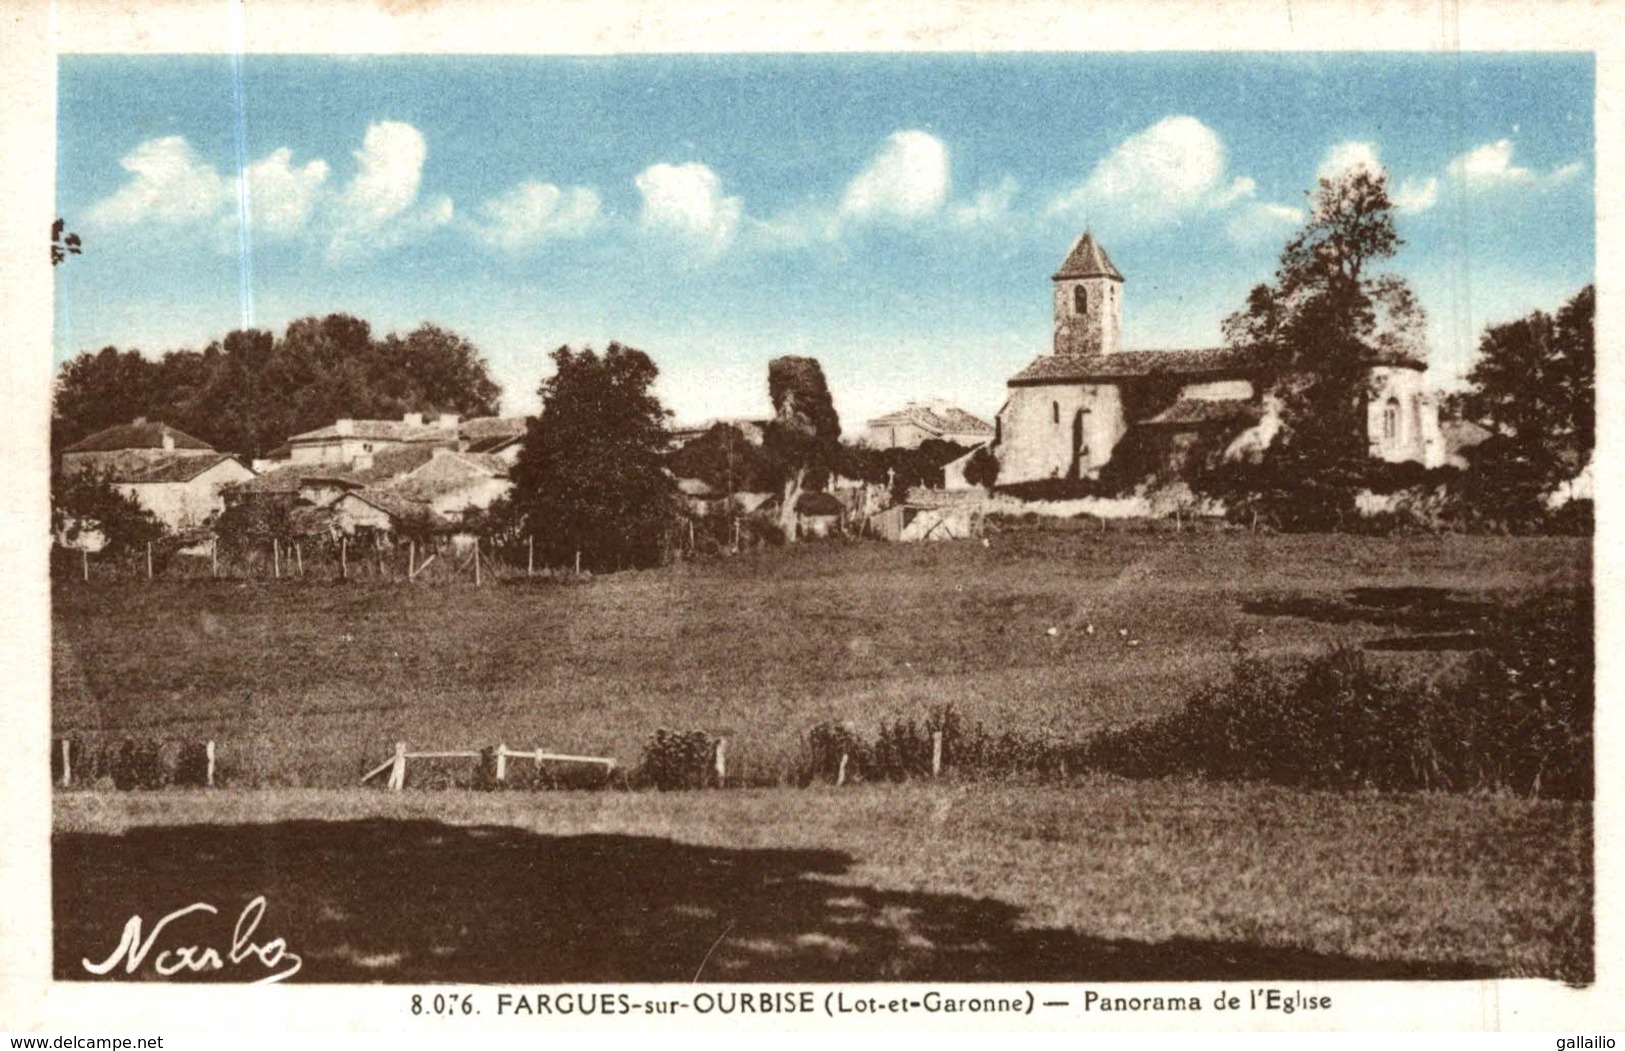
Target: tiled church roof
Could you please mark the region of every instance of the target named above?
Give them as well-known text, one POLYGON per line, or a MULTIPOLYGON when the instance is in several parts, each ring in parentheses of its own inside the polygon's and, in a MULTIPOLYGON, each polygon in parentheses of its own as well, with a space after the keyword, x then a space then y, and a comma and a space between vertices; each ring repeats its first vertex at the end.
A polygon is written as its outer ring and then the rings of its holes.
POLYGON ((1251 355, 1228 347, 1190 350, 1153 350, 1127 351, 1104 355, 1052 354, 1039 357, 1009 380, 1009 385, 1034 385, 1046 383, 1108 381, 1145 376, 1157 372, 1183 377, 1243 374, 1257 366, 1251 355))
POLYGON ((1107 277, 1123 282, 1123 277, 1104 252, 1094 241, 1090 233, 1086 231, 1073 246, 1058 270, 1053 276, 1054 280, 1096 277, 1107 277))

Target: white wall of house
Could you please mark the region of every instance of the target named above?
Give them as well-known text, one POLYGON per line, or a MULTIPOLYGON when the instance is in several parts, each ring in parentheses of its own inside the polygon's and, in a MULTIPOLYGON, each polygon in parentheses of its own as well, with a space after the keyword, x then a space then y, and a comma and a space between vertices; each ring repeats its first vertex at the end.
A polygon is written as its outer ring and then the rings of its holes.
POLYGON ((471 510, 486 508, 511 490, 512 482, 506 477, 488 477, 470 481, 469 485, 452 492, 433 498, 430 505, 436 512, 455 518, 471 510))
POLYGON ((301 442, 292 446, 290 453, 290 462, 294 464, 350 464, 365 455, 370 455, 385 449, 398 447, 407 443, 384 439, 348 436, 301 442))
POLYGON ((254 478, 252 472, 235 460, 225 460, 185 482, 141 483, 115 483, 114 489, 133 498, 171 530, 190 528, 201 524, 213 514, 224 509, 224 501, 220 492, 222 486, 254 478))
POLYGON ((394 528, 394 520, 387 514, 353 495, 346 495, 333 503, 334 521, 342 532, 353 535, 358 529, 371 529, 383 532, 392 532, 394 528))

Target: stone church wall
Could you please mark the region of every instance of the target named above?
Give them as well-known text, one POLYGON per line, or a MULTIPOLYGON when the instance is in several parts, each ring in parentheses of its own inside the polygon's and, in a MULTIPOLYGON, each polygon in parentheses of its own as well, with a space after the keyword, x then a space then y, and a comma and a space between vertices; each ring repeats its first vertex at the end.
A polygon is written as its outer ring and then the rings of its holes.
POLYGON ((1008 401, 1000 417, 1000 441, 996 449, 1000 462, 1000 485, 1072 476, 1075 467, 1079 475, 1088 477, 1106 463, 1126 430, 1119 388, 1114 384, 1074 385, 1011 387, 1008 401))

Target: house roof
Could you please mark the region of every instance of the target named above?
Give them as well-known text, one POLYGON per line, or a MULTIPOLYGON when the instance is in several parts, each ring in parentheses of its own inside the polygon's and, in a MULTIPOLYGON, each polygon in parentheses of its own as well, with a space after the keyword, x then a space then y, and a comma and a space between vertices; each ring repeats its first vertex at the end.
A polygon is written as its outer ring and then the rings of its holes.
POLYGON ((1106 277, 1122 282, 1124 278, 1093 238, 1091 233, 1086 231, 1074 244, 1052 279, 1057 280, 1096 277, 1106 277))
POLYGON ((840 500, 827 492, 813 492, 801 495, 796 504, 796 513, 815 516, 838 515, 843 514, 846 509, 840 500))
POLYGON ((109 481, 125 484, 154 484, 187 482, 226 461, 238 462, 234 456, 227 454, 172 456, 148 463, 133 466, 129 469, 115 471, 109 481))
POLYGON ((946 405, 912 405, 870 420, 867 426, 878 427, 912 424, 934 434, 962 434, 991 435, 995 432, 992 425, 959 408, 946 405))
POLYGON ((507 463, 495 455, 436 450, 437 454, 409 474, 384 484, 383 488, 394 495, 424 502, 465 490, 471 483, 494 478, 505 478, 509 472, 507 463))
POLYGON ((350 421, 349 434, 341 434, 338 423, 292 436, 288 440, 289 445, 310 443, 343 437, 398 442, 424 442, 447 441, 454 436, 454 429, 425 424, 418 424, 400 420, 375 420, 358 419, 350 421))
POLYGON ((1490 430, 1474 422, 1465 420, 1441 420, 1438 427, 1448 455, 1453 455, 1476 446, 1487 440, 1493 434, 1490 430))
POLYGON ((63 452, 102 452, 135 449, 164 449, 166 436, 171 439, 174 449, 213 451, 213 446, 161 422, 148 422, 143 418, 138 418, 133 423, 117 425, 99 431, 66 448, 63 452))
POLYGON ((1261 417, 1260 407, 1251 402, 1238 399, 1217 400, 1186 398, 1179 400, 1158 414, 1140 423, 1146 426, 1164 426, 1181 428, 1230 423, 1255 424, 1261 417))
POLYGON ((393 492, 377 489, 362 489, 346 493, 334 506, 345 500, 358 500, 398 520, 405 521, 427 521, 433 523, 441 520, 424 504, 393 492))
POLYGON ((1064 382, 1116 380, 1144 376, 1159 372, 1177 376, 1213 376, 1247 373, 1256 366, 1254 359, 1244 351, 1228 348, 1126 351, 1110 354, 1050 354, 1037 358, 1008 381, 1011 386, 1064 382))
POLYGON ((468 440, 466 452, 477 453, 494 454, 511 447, 523 441, 523 435, 497 435, 489 437, 468 440))
POLYGON ((527 430, 528 417, 478 417, 463 421, 458 428, 459 436, 471 444, 488 441, 499 438, 506 439, 523 438, 527 430))
POLYGON ((372 465, 364 468, 317 464, 292 464, 276 468, 233 486, 237 493, 262 495, 295 493, 306 481, 348 485, 360 487, 379 484, 404 476, 429 462, 434 456, 437 447, 421 443, 414 443, 380 450, 372 455, 372 465))

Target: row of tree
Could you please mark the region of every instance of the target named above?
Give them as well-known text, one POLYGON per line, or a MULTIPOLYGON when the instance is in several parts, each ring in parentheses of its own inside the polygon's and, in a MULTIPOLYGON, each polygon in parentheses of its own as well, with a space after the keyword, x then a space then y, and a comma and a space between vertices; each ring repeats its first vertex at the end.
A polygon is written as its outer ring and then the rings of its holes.
POLYGON ((143 416, 164 422, 210 442, 217 448, 249 459, 266 455, 294 434, 328 425, 338 418, 395 418, 412 411, 456 413, 466 417, 495 414, 501 393, 477 347, 461 335, 428 323, 404 335, 374 336, 368 322, 343 313, 293 320, 279 337, 261 329, 236 330, 201 350, 173 350, 156 358, 114 347, 80 354, 60 367, 53 396, 52 446, 56 452, 99 430, 143 416))

